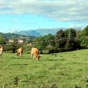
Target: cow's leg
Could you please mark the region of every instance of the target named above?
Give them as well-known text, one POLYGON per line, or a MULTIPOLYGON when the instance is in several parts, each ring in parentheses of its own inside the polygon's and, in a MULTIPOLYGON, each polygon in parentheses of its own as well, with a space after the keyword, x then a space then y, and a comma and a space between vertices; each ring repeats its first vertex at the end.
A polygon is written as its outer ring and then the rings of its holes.
POLYGON ((20 51, 19 56, 22 56, 22 53, 20 51))
POLYGON ((17 55, 18 57, 18 53, 17 51, 17 55))
POLYGON ((0 57, 2 55, 2 51, 0 51, 0 57))
POLYGON ((35 60, 38 61, 39 60, 39 56, 37 55, 35 55, 35 60))
POLYGON ((34 56, 35 55, 31 54, 31 57, 34 58, 34 56))

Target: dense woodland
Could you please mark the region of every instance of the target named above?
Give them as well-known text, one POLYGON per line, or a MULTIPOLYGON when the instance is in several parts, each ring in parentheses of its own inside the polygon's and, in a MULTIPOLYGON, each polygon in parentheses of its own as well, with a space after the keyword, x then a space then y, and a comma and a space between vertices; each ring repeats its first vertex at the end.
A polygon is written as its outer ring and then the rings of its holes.
POLYGON ((69 28, 65 30, 61 29, 57 31, 55 35, 50 34, 40 37, 36 37, 36 38, 32 36, 27 36, 21 35, 10 33, 0 33, 0 45, 1 43, 4 47, 4 50, 7 51, 15 52, 17 48, 22 46, 24 49, 24 51, 29 52, 29 51, 31 48, 32 47, 37 47, 41 52, 42 53, 53 53, 65 51, 75 50, 79 49, 88 48, 88 26, 87 26, 83 29, 77 30, 73 28, 69 28), (22 44, 17 44, 16 40, 14 43, 10 44, 8 42, 9 39, 13 39, 14 40, 18 39, 22 39, 26 41, 22 44), (32 46, 28 46, 28 42, 29 43, 32 42, 33 44, 32 46))

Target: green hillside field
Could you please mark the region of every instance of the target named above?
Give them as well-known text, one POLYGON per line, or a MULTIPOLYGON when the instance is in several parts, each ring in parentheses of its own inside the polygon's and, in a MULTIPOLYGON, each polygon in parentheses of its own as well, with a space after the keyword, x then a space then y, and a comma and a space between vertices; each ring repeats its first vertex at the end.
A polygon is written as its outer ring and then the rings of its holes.
POLYGON ((35 61, 35 60, 31 58, 30 54, 23 54, 23 56, 21 57, 16 56, 16 54, 10 53, 5 53, 5 51, 1 57, 0 55, 0 88, 88 88, 88 49, 82 49, 84 50, 79 50, 75 51, 65 52, 58 53, 51 55, 53 54, 41 54, 41 56, 40 61, 35 61))

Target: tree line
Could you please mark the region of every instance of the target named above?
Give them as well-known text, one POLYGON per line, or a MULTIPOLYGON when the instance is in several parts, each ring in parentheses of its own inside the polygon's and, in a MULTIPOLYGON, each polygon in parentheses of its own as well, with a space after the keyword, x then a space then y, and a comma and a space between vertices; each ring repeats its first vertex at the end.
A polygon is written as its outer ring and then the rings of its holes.
POLYGON ((40 49, 42 53, 53 53, 65 51, 69 51, 74 50, 86 48, 88 47, 88 26, 85 27, 85 28, 81 30, 82 29, 78 30, 77 30, 73 28, 69 28, 65 30, 62 29, 58 30, 56 34, 55 35, 49 34, 45 36, 39 37, 34 40, 36 43, 34 46, 40 49))
MULTIPOLYGON (((3 37, 0 33, 0 44, 3 44, 5 48, 5 50, 10 51, 8 50, 12 50, 12 52, 15 52, 16 49, 21 46, 25 48, 25 51, 28 51, 29 48, 34 47, 38 48, 41 52, 42 53, 52 53, 68 51, 75 50, 79 49, 88 48, 88 26, 87 26, 83 29, 77 30, 73 28, 69 28, 64 30, 62 29, 58 30, 55 35, 50 34, 43 36, 35 38, 31 38, 31 42, 32 41, 34 42, 33 46, 29 46, 31 47, 27 46, 27 43, 29 42, 25 42, 25 43, 21 45, 14 43, 10 45, 7 44, 5 39, 4 36, 3 37)), ((25 39, 28 40, 28 39, 29 38, 25 39)), ((13 36, 15 36, 14 34, 13 36)), ((16 36, 18 36, 17 34, 16 36)), ((14 38, 15 40, 15 37, 14 38)))

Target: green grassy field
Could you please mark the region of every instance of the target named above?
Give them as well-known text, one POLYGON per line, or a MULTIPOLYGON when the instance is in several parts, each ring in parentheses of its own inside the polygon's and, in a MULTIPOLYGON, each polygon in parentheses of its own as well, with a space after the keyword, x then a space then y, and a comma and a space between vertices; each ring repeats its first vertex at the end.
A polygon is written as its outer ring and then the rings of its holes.
POLYGON ((36 61, 31 58, 29 54, 23 54, 23 56, 21 57, 16 56, 16 54, 10 53, 3 53, 3 54, 0 58, 0 88, 88 88, 88 50, 86 49, 84 50, 80 50, 76 51, 66 52, 56 53, 56 55, 41 55, 40 61, 36 61))

